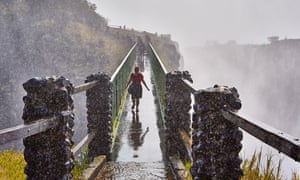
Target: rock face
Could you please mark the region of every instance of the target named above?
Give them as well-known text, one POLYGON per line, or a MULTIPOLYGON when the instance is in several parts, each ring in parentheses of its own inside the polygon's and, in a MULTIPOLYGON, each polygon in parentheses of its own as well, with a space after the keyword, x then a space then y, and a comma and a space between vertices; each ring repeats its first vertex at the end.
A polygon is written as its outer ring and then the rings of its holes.
POLYGON ((25 148, 24 153, 24 157, 27 163, 25 170, 28 179, 42 179, 46 177, 50 179, 72 179, 71 171, 74 166, 73 162, 74 158, 71 151, 71 148, 73 144, 72 138, 73 134, 74 119, 73 108, 73 101, 70 95, 73 88, 71 83, 63 77, 51 77, 49 78, 33 78, 23 84, 25 91, 26 89, 27 94, 23 99, 25 104, 23 116, 24 122, 26 124, 31 123, 42 118, 47 119, 45 118, 55 117, 58 122, 57 126, 46 131, 26 138, 23 141, 25 148))
POLYGON ((242 139, 242 133, 237 126, 226 120, 221 114, 221 110, 232 111, 236 111, 241 108, 241 104, 237 90, 234 88, 229 88, 225 86, 220 86, 216 85, 212 88, 209 88, 205 90, 201 90, 195 93, 195 99, 193 119, 193 134, 192 136, 193 140, 192 149, 193 163, 191 168, 191 172, 194 179, 238 179, 242 175, 242 171, 240 165, 242 161, 239 157, 239 153, 242 147, 241 141, 242 139))

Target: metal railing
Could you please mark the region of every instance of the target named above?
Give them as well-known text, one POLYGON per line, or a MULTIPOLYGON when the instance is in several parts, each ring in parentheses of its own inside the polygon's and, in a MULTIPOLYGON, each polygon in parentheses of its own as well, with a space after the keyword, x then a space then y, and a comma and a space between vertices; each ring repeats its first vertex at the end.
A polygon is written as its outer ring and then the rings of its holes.
POLYGON ((130 50, 121 63, 115 71, 111 78, 111 81, 113 85, 112 106, 113 106, 112 119, 114 123, 115 119, 119 117, 120 109, 122 109, 122 105, 125 97, 127 93, 126 88, 127 83, 130 75, 133 69, 136 57, 136 50, 135 52, 136 43, 130 50))
POLYGON ((163 121, 164 121, 165 102, 166 81, 166 76, 168 72, 164 65, 163 64, 159 56, 154 48, 150 42, 149 45, 150 47, 151 65, 155 82, 155 87, 157 95, 159 102, 161 114, 163 121))

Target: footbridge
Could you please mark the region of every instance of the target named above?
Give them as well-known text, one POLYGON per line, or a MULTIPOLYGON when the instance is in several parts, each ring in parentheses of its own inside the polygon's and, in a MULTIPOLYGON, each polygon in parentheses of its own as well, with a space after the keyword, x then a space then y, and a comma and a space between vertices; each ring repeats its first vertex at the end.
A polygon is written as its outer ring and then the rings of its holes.
POLYGON ((152 44, 150 42, 146 52, 136 54, 136 44, 132 47, 119 66, 111 76, 105 73, 95 73, 87 77, 83 85, 73 86, 69 80, 60 76, 33 78, 22 84, 27 94, 23 99, 25 105, 23 116, 24 124, 11 128, 0 130, 0 144, 6 144, 17 139, 23 139, 24 147, 24 157, 27 163, 24 171, 28 179, 72 179, 75 159, 80 159, 84 155, 90 159, 90 165, 83 173, 81 179, 239 179, 243 174, 241 167, 242 160, 239 155, 242 145, 243 135, 241 129, 290 157, 296 161, 300 162, 300 143, 299 138, 295 138, 268 125, 243 118, 236 113, 242 107, 237 88, 217 85, 206 89, 193 88, 191 75, 186 71, 169 71, 164 65, 152 44), (131 109, 131 101, 126 88, 127 81, 136 63, 140 66, 151 91, 144 90, 139 112, 131 109), (87 125, 88 131, 86 135, 76 146, 72 139, 74 132, 74 105, 72 97, 76 94, 86 92, 87 125))

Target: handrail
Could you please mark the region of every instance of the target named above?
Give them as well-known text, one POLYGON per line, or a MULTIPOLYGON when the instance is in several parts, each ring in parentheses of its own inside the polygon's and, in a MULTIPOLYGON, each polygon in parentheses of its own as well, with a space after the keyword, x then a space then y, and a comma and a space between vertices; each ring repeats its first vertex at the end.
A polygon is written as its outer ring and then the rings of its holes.
POLYGON ((31 124, 24 124, 13 127, 8 128, 0 130, 0 145, 6 144, 12 141, 17 140, 28 137, 32 135, 34 135, 38 133, 43 132, 51 128, 56 126, 58 123, 56 117, 52 117, 48 119, 41 119, 31 124))
POLYGON ((73 88, 72 92, 71 93, 72 95, 88 90, 96 86, 98 82, 97 80, 90 82, 79 85, 73 88))
POLYGON ((95 136, 95 133, 94 132, 87 134, 73 149, 72 147, 72 152, 75 158, 76 157, 77 157, 83 149, 85 147, 90 143, 95 136))
MULTIPOLYGON (((117 126, 116 123, 118 123, 114 120, 120 116, 119 111, 120 107, 122 107, 123 100, 126 94, 126 90, 125 92, 127 82, 130 74, 132 71, 135 60, 135 56, 134 51, 137 45, 137 43, 135 43, 124 58, 121 63, 116 69, 112 76, 110 81, 113 85, 112 104, 113 108, 112 117, 113 123, 113 127, 117 126)), ((113 135, 114 137, 114 132, 113 135)))
POLYGON ((165 99, 164 95, 166 88, 166 76, 168 72, 164 65, 163 64, 159 56, 155 50, 151 43, 149 43, 150 48, 152 53, 152 56, 154 56, 154 60, 153 58, 151 62, 152 69, 154 76, 155 84, 155 90, 156 90, 160 108, 160 113, 163 121, 165 121, 164 116, 165 105, 164 100, 165 99))
POLYGON ((183 85, 188 89, 189 89, 189 91, 193 94, 197 91, 196 88, 193 87, 193 86, 189 81, 185 79, 181 79, 183 85))
POLYGON ((276 149, 280 152, 282 152, 296 161, 300 162, 300 140, 297 138, 293 137, 290 135, 282 132, 268 125, 261 122, 257 122, 255 123, 250 121, 231 112, 226 111, 222 110, 222 113, 225 118, 234 124, 246 131, 250 134, 276 149))
POLYGON ((167 74, 168 72, 161 60, 159 56, 154 48, 150 42, 149 44, 151 48, 151 49, 158 60, 159 63, 164 73, 167 74))
POLYGON ((116 77, 117 75, 120 71, 123 66, 126 62, 128 58, 131 54, 132 52, 135 48, 137 44, 138 43, 135 43, 132 48, 131 48, 127 54, 123 59, 121 63, 117 68, 111 77, 111 81, 113 81, 116 77))

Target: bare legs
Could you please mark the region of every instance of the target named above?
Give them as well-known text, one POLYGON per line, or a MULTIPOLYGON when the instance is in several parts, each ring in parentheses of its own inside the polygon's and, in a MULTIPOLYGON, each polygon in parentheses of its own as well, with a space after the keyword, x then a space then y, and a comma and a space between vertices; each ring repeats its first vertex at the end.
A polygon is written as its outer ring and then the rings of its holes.
POLYGON ((139 108, 139 98, 133 98, 132 101, 133 105, 132 106, 132 110, 134 110, 135 105, 136 107, 136 111, 138 112, 139 111, 138 106, 139 108))

